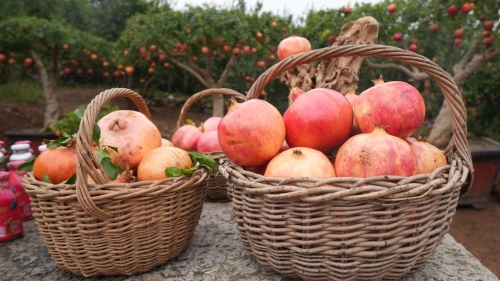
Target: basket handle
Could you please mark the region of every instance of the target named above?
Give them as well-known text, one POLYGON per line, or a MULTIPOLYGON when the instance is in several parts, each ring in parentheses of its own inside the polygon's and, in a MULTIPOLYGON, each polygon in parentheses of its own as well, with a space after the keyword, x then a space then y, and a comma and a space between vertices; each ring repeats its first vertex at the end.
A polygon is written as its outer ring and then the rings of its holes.
POLYGON ((114 98, 121 97, 125 97, 131 99, 137 107, 140 112, 144 114, 147 118, 151 120, 151 114, 142 96, 131 90, 126 88, 112 88, 100 93, 90 103, 84 113, 76 136, 77 140, 76 147, 78 160, 77 165, 76 193, 78 201, 85 211, 92 216, 103 219, 111 217, 111 215, 101 209, 93 202, 88 189, 88 182, 87 175, 89 175, 96 184, 104 184, 110 181, 99 162, 94 158, 94 153, 92 149, 93 143, 92 139, 93 129, 98 114, 104 104, 114 98))
POLYGON ((246 101, 246 96, 234 90, 227 88, 210 88, 197 93, 193 95, 186 101, 181 109, 179 117, 177 124, 177 128, 179 128, 185 124, 187 113, 192 105, 197 101, 201 99, 215 94, 219 94, 228 95, 239 99, 243 101, 246 101))
POLYGON ((374 57, 378 57, 396 60, 402 63, 410 65, 428 74, 437 84, 441 90, 452 112, 452 122, 453 136, 445 151, 454 151, 463 159, 471 170, 471 175, 473 170, 472 158, 467 138, 467 125, 466 110, 461 93, 457 86, 449 74, 443 70, 440 66, 423 56, 413 52, 395 47, 375 44, 357 44, 353 45, 334 46, 312 50, 307 52, 291 56, 277 63, 269 68, 259 76, 247 93, 247 99, 257 98, 259 93, 263 90, 268 83, 287 70, 297 66, 311 62, 346 56, 374 57))

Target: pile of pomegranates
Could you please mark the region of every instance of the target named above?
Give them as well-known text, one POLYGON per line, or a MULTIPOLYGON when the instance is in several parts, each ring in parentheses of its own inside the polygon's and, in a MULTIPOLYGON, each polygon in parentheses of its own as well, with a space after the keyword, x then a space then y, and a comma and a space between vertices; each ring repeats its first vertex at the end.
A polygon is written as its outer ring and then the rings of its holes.
MULTIPOLYGON (((294 87, 290 93, 289 100, 290 104, 283 115, 267 101, 254 99, 239 103, 233 100, 229 103, 228 114, 222 118, 218 126, 218 138, 223 152, 229 160, 247 170, 267 176, 280 178, 301 177, 326 178, 337 177, 365 177, 389 175, 402 176, 430 173, 437 168, 447 164, 447 160, 443 152, 423 139, 414 136, 424 120, 426 110, 423 98, 419 91, 412 85, 401 81, 384 82, 382 77, 374 81, 374 85, 357 95, 353 92, 344 95, 334 90, 322 88, 316 88, 306 92, 294 87)), ((291 45, 288 51, 279 48, 280 61, 288 56, 311 50, 301 38, 294 37, 282 42, 281 48, 291 45)))
MULTIPOLYGON (((214 161, 208 157, 190 152, 192 148, 196 149, 197 142, 190 140, 199 130, 193 126, 196 130, 184 129, 179 131, 188 137, 183 138, 179 143, 179 137, 171 141, 162 137, 159 130, 153 122, 140 112, 131 110, 117 110, 106 115, 97 122, 99 129, 98 133, 94 132, 92 150, 95 154, 95 160, 100 162, 104 170, 112 182, 124 183, 134 181, 159 180, 168 177, 195 172, 194 166, 198 163, 215 171, 214 161), (184 148, 175 147, 175 144, 181 144, 184 148)), ((32 164, 34 178, 55 184, 64 183, 70 184, 75 182, 75 177, 77 165, 76 139, 74 135, 63 134, 58 140, 46 141, 47 149, 36 158, 32 164)), ((212 132, 217 126, 208 122, 206 127, 211 126, 212 132)), ((86 181, 94 183, 90 177, 86 181)))

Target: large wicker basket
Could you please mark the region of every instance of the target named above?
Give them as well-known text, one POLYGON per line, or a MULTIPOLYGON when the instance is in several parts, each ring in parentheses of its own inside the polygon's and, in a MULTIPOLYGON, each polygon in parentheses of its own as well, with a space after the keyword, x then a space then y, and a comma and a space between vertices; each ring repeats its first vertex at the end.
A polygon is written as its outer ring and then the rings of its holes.
POLYGON ((110 275, 129 275, 146 271, 179 255, 191 241, 201 213, 204 200, 209 172, 202 168, 198 169, 190 176, 184 176, 156 181, 143 181, 131 183, 111 183, 94 157, 92 149, 92 132, 98 112, 107 101, 117 97, 125 97, 130 99, 136 104, 140 111, 150 118, 150 113, 142 97, 129 89, 115 88, 101 93, 92 100, 85 112, 77 136, 77 148, 78 160, 76 185, 62 184, 55 185, 36 180, 31 172, 23 180, 23 185, 30 197, 34 216, 39 231, 51 255, 58 266, 79 275, 87 276, 110 275), (98 184, 89 184, 88 176, 98 184))
POLYGON ((378 45, 347 45, 319 49, 287 58, 271 67, 259 77, 247 94, 247 98, 256 98, 268 82, 287 70, 306 63, 338 57, 356 56, 389 58, 415 67, 427 73, 439 86, 452 110, 453 124, 453 136, 446 150, 449 164, 437 169, 432 173, 409 177, 385 176, 365 178, 333 178, 329 179, 301 178, 281 179, 265 177, 245 170, 228 160, 221 163, 221 169, 229 184, 229 189, 238 230, 246 251, 257 259, 258 263, 289 277, 299 277, 305 280, 397 280, 421 267, 426 261, 449 228, 461 190, 469 187, 472 180, 472 161, 466 137, 466 111, 459 91, 450 76, 437 65, 421 55, 394 47, 378 45))
MULTIPOLYGON (((186 101, 181 109, 178 120, 177 124, 177 128, 179 128, 185 124, 188 112, 191 106, 197 101, 203 98, 211 96, 217 94, 227 95, 238 99, 242 101, 246 100, 245 96, 231 89, 225 88, 213 88, 204 90, 193 95, 186 101)), ((210 177, 208 181, 207 192, 206 200, 214 202, 226 202, 230 201, 227 192, 227 182, 225 177, 220 173, 218 172, 211 177, 210 177)), ((217 165, 221 159, 225 158, 225 154, 221 152, 213 152, 211 153, 207 153, 208 156, 215 160, 217 165)))

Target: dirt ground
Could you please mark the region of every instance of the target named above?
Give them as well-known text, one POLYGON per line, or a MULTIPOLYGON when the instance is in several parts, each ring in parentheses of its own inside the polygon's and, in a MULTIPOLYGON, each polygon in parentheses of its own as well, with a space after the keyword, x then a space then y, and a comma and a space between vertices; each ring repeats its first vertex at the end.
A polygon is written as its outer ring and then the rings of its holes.
MULTIPOLYGON (((469 206, 459 206, 451 227, 450 234, 495 274, 500 278, 500 201, 497 196, 491 195, 486 208, 479 211, 469 206)), ((8 130, 22 128, 38 128, 42 126, 43 115, 45 103, 19 103, 2 99, 0 107, 0 140, 6 140, 4 133, 8 130)), ((166 98, 157 103, 149 105, 153 120, 160 130, 164 137, 170 139, 175 130, 180 110, 183 104, 183 100, 170 100, 166 98)), ((100 90, 69 90, 58 92, 58 99, 62 113, 73 111, 81 104, 88 104, 95 96, 99 94, 100 90)), ((194 104, 187 116, 198 124, 211 115, 203 111, 203 105, 194 104)), ((127 102, 124 98, 111 101, 122 108, 126 108, 127 102)))

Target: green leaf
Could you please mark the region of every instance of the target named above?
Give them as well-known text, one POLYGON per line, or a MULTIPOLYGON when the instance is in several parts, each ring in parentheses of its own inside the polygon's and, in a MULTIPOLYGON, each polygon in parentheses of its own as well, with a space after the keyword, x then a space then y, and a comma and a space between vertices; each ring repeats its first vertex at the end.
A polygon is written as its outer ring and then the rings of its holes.
POLYGON ((74 173, 69 179, 64 182, 66 184, 75 184, 76 182, 76 174, 74 173))
POLYGON ((35 161, 35 158, 34 158, 30 160, 25 162, 18 167, 18 170, 21 171, 31 171, 33 170, 33 166, 35 161))
POLYGON ((73 143, 75 136, 76 135, 71 135, 64 132, 61 132, 61 137, 58 137, 60 138, 54 140, 50 140, 44 139, 43 141, 47 146, 47 148, 68 147, 73 143))
POLYGON ((180 168, 176 167, 168 167, 165 169, 165 173, 167 177, 177 177, 182 175, 182 172, 180 168))
POLYGON ((217 171, 217 167, 215 161, 210 157, 205 154, 199 152, 193 151, 188 151, 188 152, 193 162, 194 167, 195 165, 199 163, 202 167, 208 168, 211 172, 215 172, 217 171))
POLYGON ((165 173, 167 177, 177 177, 183 175, 192 175, 196 170, 196 168, 182 169, 181 169, 177 167, 168 167, 165 169, 165 173))
POLYGON ((96 144, 99 148, 100 147, 100 143, 99 143, 101 131, 100 128, 97 123, 94 123, 93 130, 92 139, 96 144))
POLYGON ((193 125, 195 125, 195 122, 191 119, 187 119, 186 122, 186 124, 193 125))
POLYGON ((106 158, 110 158, 110 154, 109 151, 104 148, 101 148, 95 152, 95 154, 98 160, 98 162, 102 163, 103 159, 106 158))
POLYGON ((52 185, 52 183, 47 174, 44 172, 43 178, 42 181, 47 183, 51 183, 52 185))
POLYGON ((75 115, 80 119, 82 119, 85 111, 87 109, 83 108, 77 108, 74 112, 75 115))
POLYGON ((101 164, 105 172, 110 179, 115 180, 117 177, 121 172, 120 168, 116 165, 112 163, 111 159, 108 157, 102 159, 101 164))

